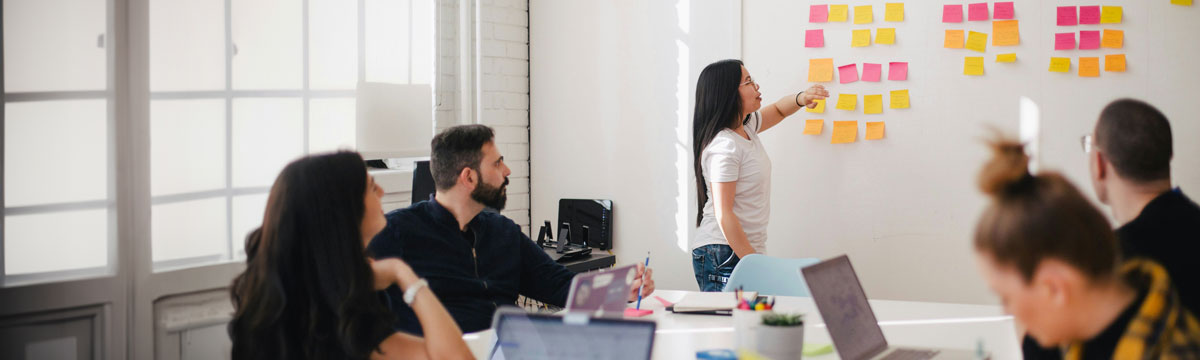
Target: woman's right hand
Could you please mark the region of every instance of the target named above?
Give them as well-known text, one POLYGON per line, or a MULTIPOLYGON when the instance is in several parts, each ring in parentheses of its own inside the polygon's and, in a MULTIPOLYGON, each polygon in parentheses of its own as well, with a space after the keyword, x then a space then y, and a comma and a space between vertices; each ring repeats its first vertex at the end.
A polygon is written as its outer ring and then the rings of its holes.
POLYGON ((368 259, 372 268, 374 274, 376 290, 383 290, 393 284, 398 284, 401 290, 405 290, 412 284, 420 280, 409 265, 398 258, 387 258, 385 259, 368 259))

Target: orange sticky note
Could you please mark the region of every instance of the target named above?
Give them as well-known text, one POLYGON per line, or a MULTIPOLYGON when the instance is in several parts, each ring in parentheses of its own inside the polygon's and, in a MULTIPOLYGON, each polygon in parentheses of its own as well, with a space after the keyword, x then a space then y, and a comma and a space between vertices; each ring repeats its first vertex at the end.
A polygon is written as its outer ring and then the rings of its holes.
POLYGON ((823 59, 810 59, 808 82, 829 82, 833 80, 833 58, 825 58, 823 59))
POLYGON ((884 138, 885 128, 885 123, 882 121, 878 121, 876 122, 866 122, 866 129, 865 140, 878 140, 884 138))
POLYGON ((809 119, 811 120, 806 120, 804 129, 802 134, 811 135, 818 135, 822 132, 823 126, 823 120, 819 119, 809 119))
POLYGON ((1098 77, 1100 72, 1099 61, 1099 57, 1080 57, 1079 60, 1079 64, 1078 75, 1081 77, 1098 77))
POLYGON ((889 107, 893 109, 903 109, 911 107, 910 106, 909 90, 905 89, 903 90, 896 90, 890 91, 890 102, 889 107))
POLYGON ((965 57, 964 64, 964 75, 970 75, 979 76, 984 75, 984 57, 965 57))
POLYGON ((1106 48, 1112 48, 1119 49, 1123 47, 1123 37, 1124 33, 1123 30, 1116 30, 1104 29, 1102 33, 1101 47, 1106 48))
POLYGON ((1065 73, 1069 72, 1071 64, 1071 58, 1067 57, 1052 57, 1050 62, 1049 71, 1054 72, 1061 72, 1065 73))
POLYGON ((1126 71, 1126 58, 1124 54, 1118 54, 1114 55, 1105 55, 1105 71, 1114 72, 1122 72, 1126 71))
POLYGON ((805 111, 811 113, 824 113, 825 107, 826 99, 817 99, 812 101, 818 105, 812 108, 805 108, 805 111))
POLYGON ((975 51, 980 52, 986 52, 987 38, 988 35, 985 33, 970 31, 966 43, 966 49, 975 51))
POLYGON ((876 38, 875 42, 878 44, 895 44, 895 28, 879 28, 876 32, 876 38))
POLYGON ((852 143, 856 141, 857 137, 857 121, 833 121, 834 127, 831 142, 833 144, 852 143))
POLYGON ((848 18, 848 14, 849 10, 848 5, 829 5, 828 22, 845 22, 848 18))
POLYGON ((948 48, 959 49, 963 48, 964 40, 964 30, 945 30, 944 48, 948 48))
POLYGON ((885 21, 890 22, 900 22, 904 20, 904 3, 885 3, 885 21))
POLYGON ((865 5, 861 6, 854 6, 854 24, 868 24, 873 22, 873 10, 871 5, 865 5))
POLYGON ((864 95, 864 114, 882 114, 883 104, 882 95, 864 95))
POLYGON ((842 110, 852 111, 856 110, 857 100, 857 94, 838 94, 838 100, 836 106, 837 109, 842 110))
POLYGON ((997 21, 993 21, 993 46, 1010 46, 1019 45, 1019 25, 1018 20, 999 20, 997 21))

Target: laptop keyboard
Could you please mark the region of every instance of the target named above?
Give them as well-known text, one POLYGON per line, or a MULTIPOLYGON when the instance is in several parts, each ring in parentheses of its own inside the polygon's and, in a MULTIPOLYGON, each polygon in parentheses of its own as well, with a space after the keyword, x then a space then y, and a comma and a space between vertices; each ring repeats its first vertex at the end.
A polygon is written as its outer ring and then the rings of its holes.
POLYGON ((939 352, 935 350, 926 350, 904 349, 896 349, 880 360, 919 360, 930 359, 937 355, 939 352))

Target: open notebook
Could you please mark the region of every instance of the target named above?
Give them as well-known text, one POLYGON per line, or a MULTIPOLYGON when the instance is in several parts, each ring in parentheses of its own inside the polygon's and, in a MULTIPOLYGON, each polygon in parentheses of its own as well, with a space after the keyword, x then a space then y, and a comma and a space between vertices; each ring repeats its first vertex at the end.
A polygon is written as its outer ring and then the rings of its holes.
MULTIPOLYGON (((688 293, 683 299, 671 306, 668 310, 677 313, 712 314, 723 315, 728 315, 732 314, 732 310, 737 306, 738 300, 734 292, 698 292, 694 293, 688 293)), ((757 298, 757 292, 748 291, 743 293, 744 298, 757 298)))

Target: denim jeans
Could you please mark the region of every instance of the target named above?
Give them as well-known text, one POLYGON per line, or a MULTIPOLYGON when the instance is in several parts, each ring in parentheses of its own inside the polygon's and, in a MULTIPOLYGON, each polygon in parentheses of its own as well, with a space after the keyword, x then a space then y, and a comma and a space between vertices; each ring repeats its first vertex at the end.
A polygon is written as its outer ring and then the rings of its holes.
POLYGON ((692 251, 694 273, 701 292, 717 292, 722 291, 730 275, 740 260, 729 245, 715 244, 700 246, 692 251))

